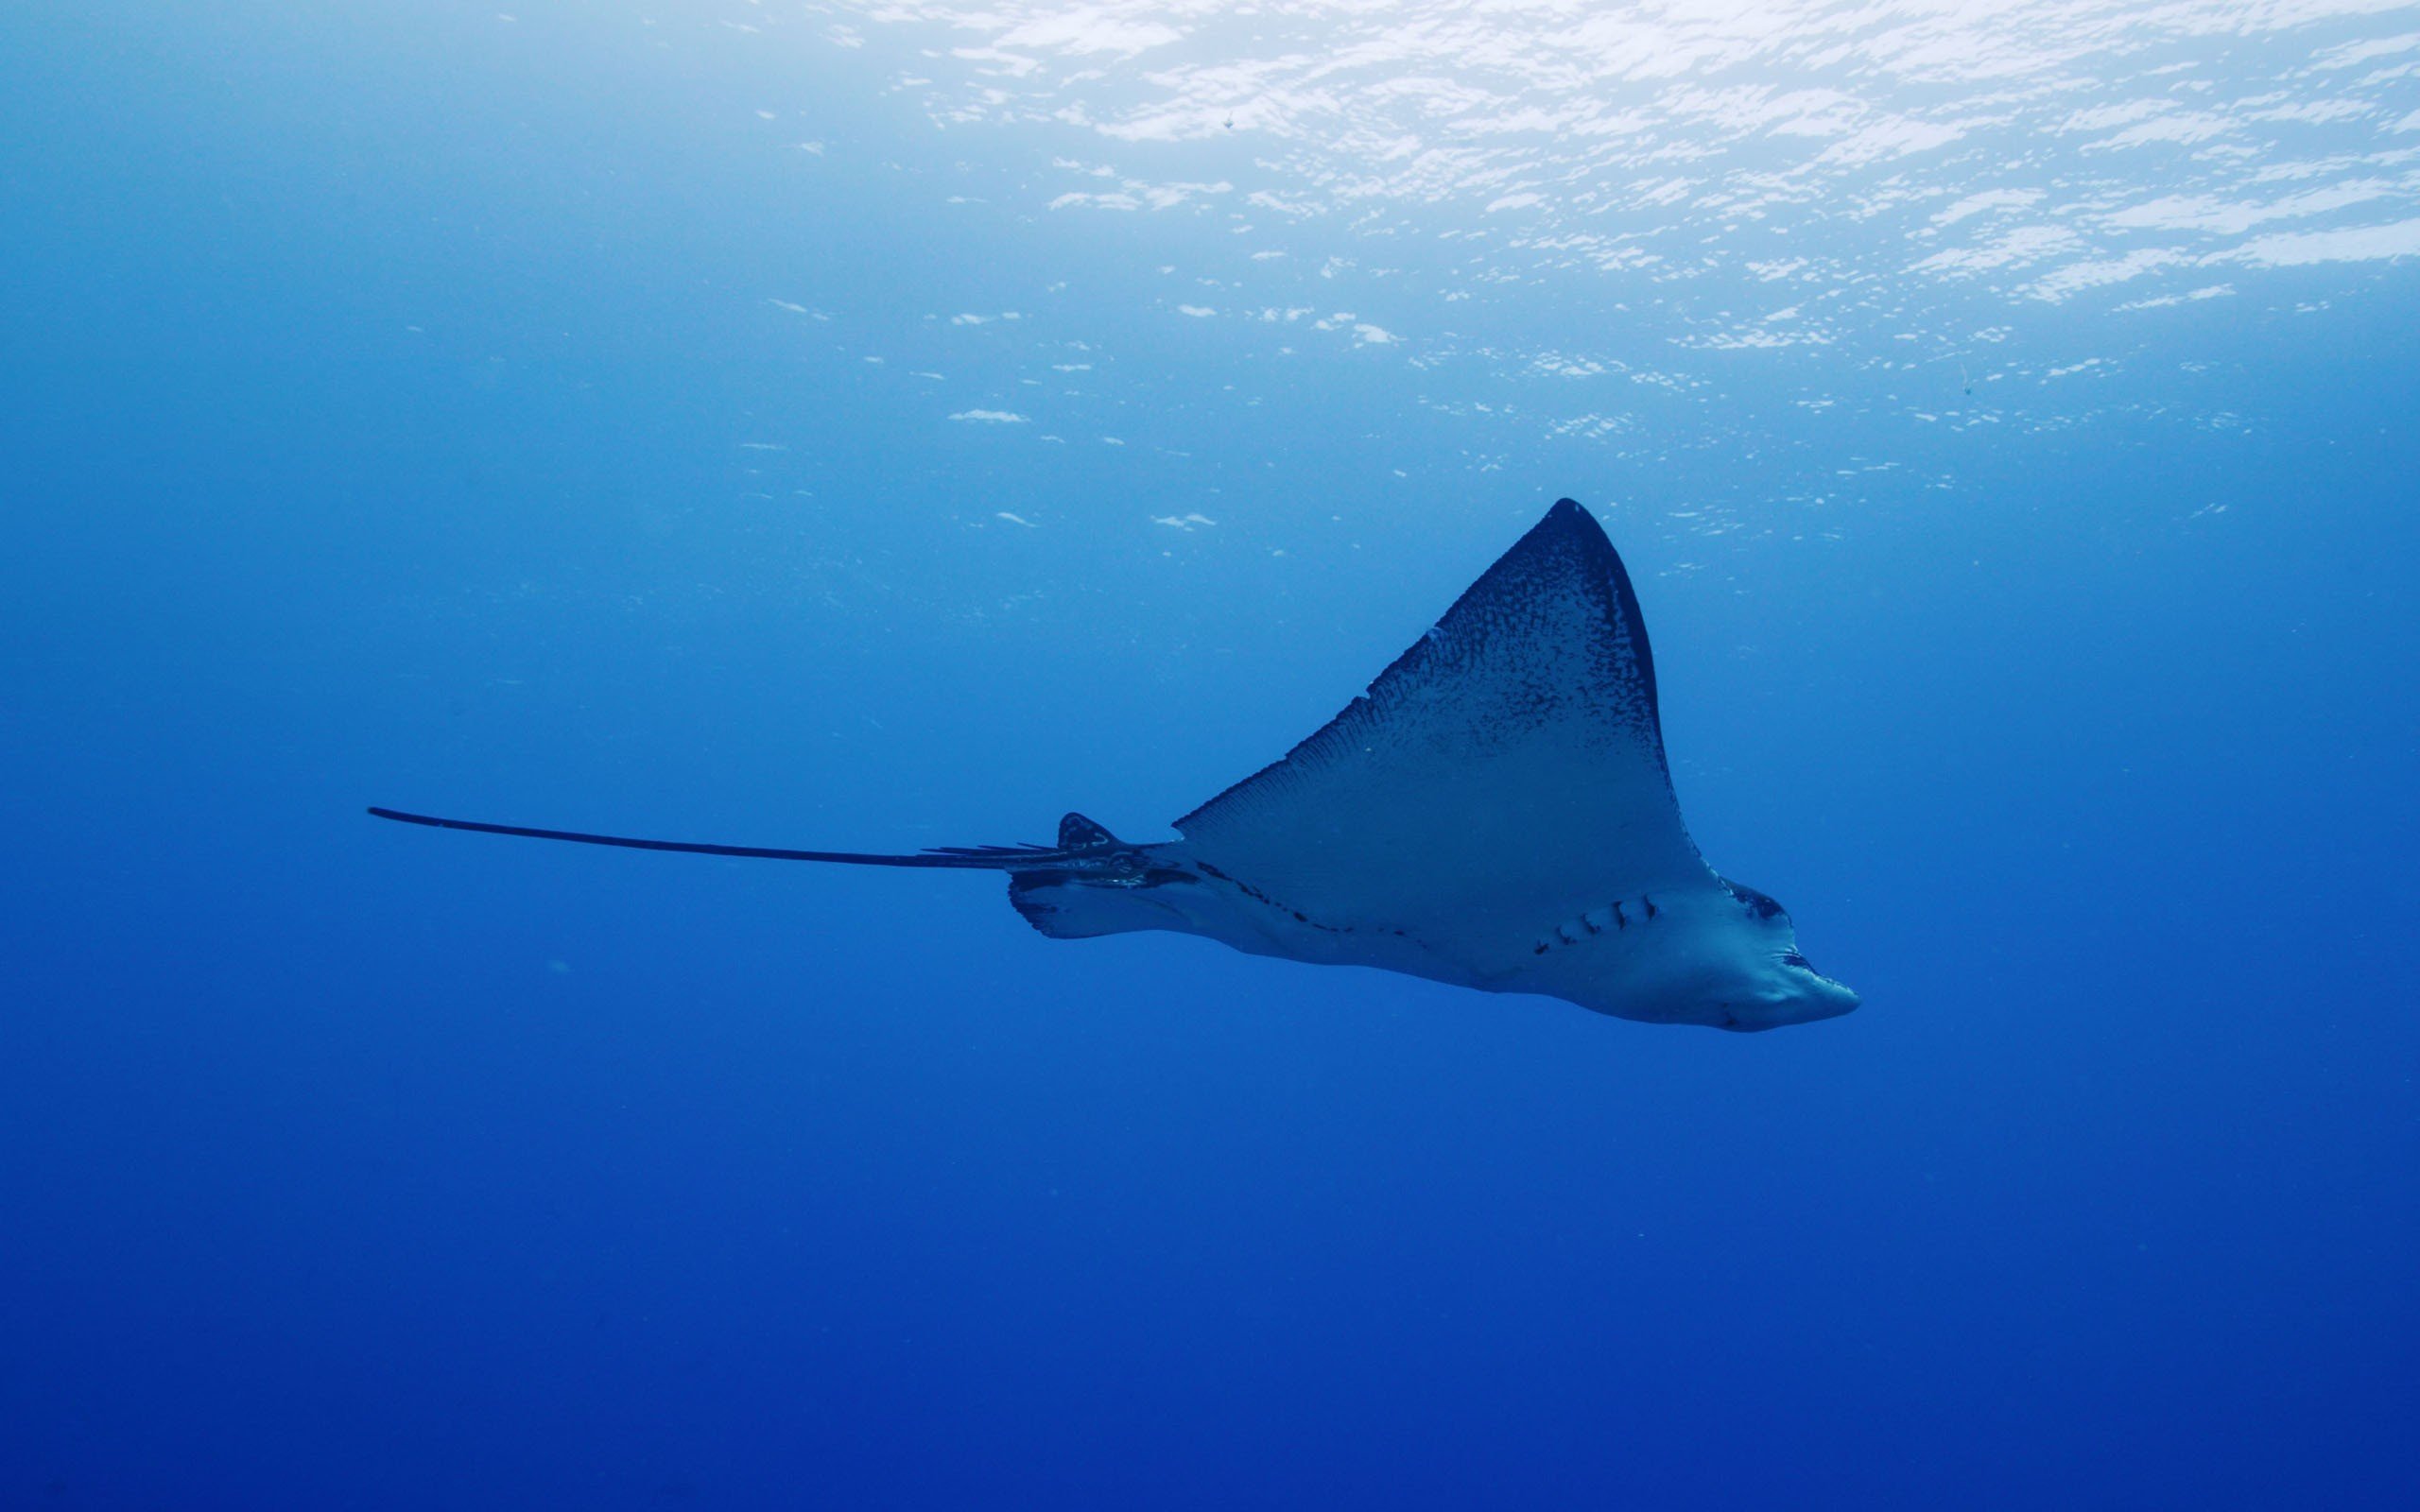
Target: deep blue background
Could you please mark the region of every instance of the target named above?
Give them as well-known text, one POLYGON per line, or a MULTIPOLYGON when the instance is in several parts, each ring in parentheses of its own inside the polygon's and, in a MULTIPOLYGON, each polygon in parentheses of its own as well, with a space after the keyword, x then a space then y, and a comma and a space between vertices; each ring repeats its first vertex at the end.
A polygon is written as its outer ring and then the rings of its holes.
MULTIPOLYGON (((202 10, 141 26, 31 10, 0 18, 0 1504, 76 1506, 981 1505, 2383 1506, 2420 1495, 2414 991, 2420 285, 2408 264, 2260 274, 2261 292, 2136 318, 2045 306, 2011 340, 2042 365, 2124 347, 2085 404, 1962 428, 1911 418, 1910 377, 1818 352, 1739 353, 1652 438, 1592 446, 1493 425, 1513 380, 1332 345, 1288 357, 1150 308, 1169 259, 1234 255, 1193 221, 1082 222, 945 198, 966 155, 844 64, 804 80, 707 35, 665 49, 609 25, 502 44, 475 8, 404 21, 202 10), (875 849, 1043 838, 1069 805, 1140 838, 1313 729, 1561 493, 1598 508, 1641 581, 1683 803, 1710 859, 1790 903, 1809 955, 1867 996, 1852 1018, 1759 1038, 1655 1029, 1384 975, 1288 967, 1171 936, 1044 942, 978 878, 836 871, 509 844, 374 825, 364 802, 672 836, 875 849), (767 147, 743 103, 778 85, 824 112, 825 157, 767 147), (1081 339, 1097 366, 1055 399, 1025 384, 1081 339), (972 406, 1034 409, 1024 428, 946 421, 972 406)), ((1478 318, 1544 343, 1606 294, 1512 293, 1478 318)))

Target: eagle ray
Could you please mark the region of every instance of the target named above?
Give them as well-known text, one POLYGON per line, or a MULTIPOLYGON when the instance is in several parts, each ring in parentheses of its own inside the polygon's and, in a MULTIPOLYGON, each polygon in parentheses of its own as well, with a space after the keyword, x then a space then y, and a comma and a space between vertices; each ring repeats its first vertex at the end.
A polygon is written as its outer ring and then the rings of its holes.
POLYGON ((646 850, 856 865, 1006 871, 1012 905, 1045 936, 1066 939, 1156 929, 1201 935, 1249 953, 1317 964, 1359 964, 1485 990, 1553 996, 1614 1017, 1755 1030, 1848 1013, 1858 997, 1806 962, 1788 915, 1771 897, 1716 874, 1690 840, 1669 781, 1651 651, 1636 596, 1616 551, 1588 511, 1564 498, 1493 565, 1431 628, 1331 721, 1277 761, 1176 820, 1177 842, 1134 845, 1074 812, 1063 818, 1055 846, 961 847, 890 855, 667 841, 468 821, 373 808, 375 816, 439 828, 646 850))

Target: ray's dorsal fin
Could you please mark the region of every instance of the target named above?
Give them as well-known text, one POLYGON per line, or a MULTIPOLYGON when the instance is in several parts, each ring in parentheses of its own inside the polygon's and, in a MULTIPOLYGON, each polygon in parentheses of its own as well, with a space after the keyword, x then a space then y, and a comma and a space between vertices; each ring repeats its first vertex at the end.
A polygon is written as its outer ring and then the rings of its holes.
POLYGON ((1102 825, 1079 813, 1069 812, 1063 816, 1058 829, 1058 849, 1063 851, 1080 851, 1117 847, 1122 843, 1102 825))
POLYGON ((1335 719, 1279 760, 1178 820, 1175 827, 1218 868, 1251 881, 1287 907, 1337 927, 1383 919, 1435 937, 1564 917, 1640 891, 1710 876, 1685 831, 1668 781, 1651 653, 1638 602, 1619 558, 1593 516, 1563 499, 1335 719))
POLYGON ((858 853, 663 840, 552 830, 439 817, 372 806, 367 810, 372 816, 400 822, 441 829, 618 848, 733 857, 902 868, 1008 870, 1043 868, 1081 859, 1068 853, 1069 849, 1026 845, 938 848, 911 854, 858 853))

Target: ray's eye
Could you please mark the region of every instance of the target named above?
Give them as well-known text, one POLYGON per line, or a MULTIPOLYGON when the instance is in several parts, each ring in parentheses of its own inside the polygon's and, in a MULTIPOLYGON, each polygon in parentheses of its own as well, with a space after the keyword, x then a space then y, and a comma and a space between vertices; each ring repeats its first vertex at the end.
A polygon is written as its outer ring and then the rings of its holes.
POLYGON ((1780 958, 1783 965, 1798 968, 1811 972, 1813 969, 1810 962, 1797 950, 1793 949, 1785 953, 1780 958))

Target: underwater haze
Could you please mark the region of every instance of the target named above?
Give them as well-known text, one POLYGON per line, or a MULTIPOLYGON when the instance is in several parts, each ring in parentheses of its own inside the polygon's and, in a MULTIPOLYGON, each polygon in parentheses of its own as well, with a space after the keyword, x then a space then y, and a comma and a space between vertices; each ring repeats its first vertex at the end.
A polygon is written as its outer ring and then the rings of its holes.
POLYGON ((2420 1504, 2420 6, 2374 0, 1390 5, 518 0, 100 7, 31 0, 0 23, 0 1506, 37 1508, 2379 1507, 2420 1504), (1750 1036, 1618 1021, 1555 1001, 1245 955, 1170 933, 1046 940, 1008 906, 999 878, 554 846, 378 823, 365 804, 566 830, 850 851, 1048 841, 1068 808, 1140 842, 1320 728, 1563 495, 1602 521, 1652 629, 1672 785, 1708 861, 1788 903, 1806 954, 1863 996, 1854 1014, 1750 1036))

